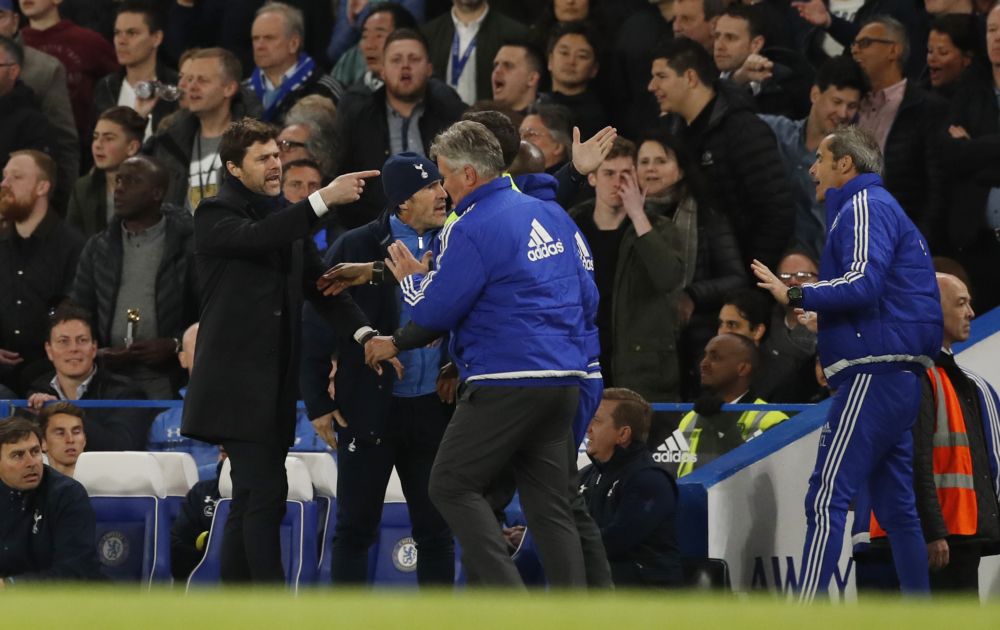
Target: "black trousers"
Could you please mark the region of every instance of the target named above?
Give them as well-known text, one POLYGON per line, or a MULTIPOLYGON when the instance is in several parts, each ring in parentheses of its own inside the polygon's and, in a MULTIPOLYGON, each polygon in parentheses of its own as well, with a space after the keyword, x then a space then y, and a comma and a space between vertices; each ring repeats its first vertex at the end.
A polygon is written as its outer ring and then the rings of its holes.
POLYGON ((511 558, 490 504, 485 495, 509 462, 512 466, 529 528, 533 531, 549 584, 556 587, 586 586, 586 576, 580 540, 570 506, 569 476, 570 430, 579 398, 579 386, 551 387, 508 387, 473 384, 461 387, 457 409, 446 431, 431 473, 430 495, 461 543, 463 564, 468 574, 470 584, 523 587, 523 582, 511 558))
POLYGON ((224 583, 284 583, 284 576, 280 546, 280 524, 285 514, 288 485, 284 462, 288 451, 287 446, 228 440, 224 445, 231 463, 233 494, 229 516, 225 526, 221 557, 221 578, 224 583))
POLYGON ((977 544, 950 544, 949 549, 949 563, 942 569, 930 572, 931 593, 947 593, 956 594, 963 593, 977 597, 979 593, 979 568, 981 557, 981 547, 977 544))
POLYGON ((419 585, 453 585, 455 568, 453 535, 444 519, 431 502, 428 492, 430 473, 443 434, 450 418, 450 411, 435 394, 411 398, 393 397, 386 436, 375 442, 351 438, 350 429, 340 432, 338 446, 337 521, 332 548, 332 580, 334 584, 362 584, 368 581, 368 552, 376 537, 382 513, 384 495, 393 467, 397 469, 412 524, 412 533, 418 554, 417 577, 419 585))

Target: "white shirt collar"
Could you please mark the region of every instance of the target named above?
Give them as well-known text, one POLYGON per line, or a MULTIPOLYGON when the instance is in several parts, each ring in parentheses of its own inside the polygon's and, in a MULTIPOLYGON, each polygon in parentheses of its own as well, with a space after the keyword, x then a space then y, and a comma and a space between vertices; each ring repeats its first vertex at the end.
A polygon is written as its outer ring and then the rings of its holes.
MULTIPOLYGON (((83 397, 87 391, 96 373, 97 369, 95 364, 87 377, 77 388, 75 400, 83 397)), ((62 389, 58 379, 58 375, 55 375, 50 382, 50 385, 57 394, 60 400, 67 400, 68 398, 62 389)))
POLYGON ((489 4, 486 4, 486 8, 480 17, 467 25, 460 21, 456 16, 454 8, 452 8, 451 15, 454 25, 457 31, 467 31, 473 33, 477 33, 482 23, 489 13, 490 9, 489 4))

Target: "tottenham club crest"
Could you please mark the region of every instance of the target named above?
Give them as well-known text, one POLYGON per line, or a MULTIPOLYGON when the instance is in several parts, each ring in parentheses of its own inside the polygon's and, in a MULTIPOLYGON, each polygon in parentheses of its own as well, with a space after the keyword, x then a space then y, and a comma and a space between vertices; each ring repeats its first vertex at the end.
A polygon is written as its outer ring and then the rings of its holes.
POLYGON ((98 543, 98 550, 101 563, 106 566, 112 567, 120 565, 126 561, 129 555, 129 544, 127 538, 122 532, 113 530, 104 534, 100 539, 98 543))
POLYGON ((429 178, 429 174, 425 171, 423 164, 414 164, 414 168, 419 171, 420 171, 422 180, 423 179, 427 179, 429 178))
POLYGON ((417 567, 417 551, 413 537, 404 537, 397 542, 393 548, 392 559, 395 568, 401 572, 408 573, 415 571, 417 567))

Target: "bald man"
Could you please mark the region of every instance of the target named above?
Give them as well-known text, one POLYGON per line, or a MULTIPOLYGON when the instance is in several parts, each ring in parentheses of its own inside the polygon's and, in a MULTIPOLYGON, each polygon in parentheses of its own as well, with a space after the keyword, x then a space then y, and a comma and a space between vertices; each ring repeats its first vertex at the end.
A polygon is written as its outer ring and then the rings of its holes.
POLYGON ((532 143, 522 140, 519 145, 519 149, 517 155, 509 168, 509 173, 513 176, 517 176, 530 173, 543 173, 545 169, 544 167, 545 157, 542 151, 537 146, 532 143))
POLYGON ((196 319, 198 306, 192 276, 193 224, 190 213, 163 203, 170 180, 165 170, 153 157, 134 156, 120 164, 114 183, 114 217, 105 230, 92 237, 84 248, 73 288, 73 301, 94 315, 94 331, 106 363, 112 371, 133 378, 151 399, 173 399, 184 374, 173 357, 180 349, 180 334, 196 319))

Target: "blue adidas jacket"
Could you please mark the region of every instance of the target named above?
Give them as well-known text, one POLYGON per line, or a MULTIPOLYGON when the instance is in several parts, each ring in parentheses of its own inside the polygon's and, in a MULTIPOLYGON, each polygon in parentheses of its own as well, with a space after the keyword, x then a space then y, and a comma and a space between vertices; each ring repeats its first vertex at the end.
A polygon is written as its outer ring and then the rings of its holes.
POLYGON ((843 188, 826 191, 828 236, 821 259, 819 283, 803 285, 803 307, 819 314, 818 346, 821 363, 832 388, 855 373, 882 373, 903 369, 919 370, 915 364, 930 368, 942 344, 942 318, 936 278, 926 241, 896 201, 883 187, 881 178, 875 174, 862 174, 849 181, 843 188))
POLYGON ((435 269, 424 278, 411 276, 402 283, 405 299, 413 305, 412 318, 417 325, 432 330, 452 330, 450 349, 462 380, 487 384, 536 384, 575 383, 587 373, 589 343, 588 314, 596 313, 598 294, 594 283, 579 254, 575 225, 559 205, 516 192, 505 176, 489 182, 466 196, 454 209, 459 218, 445 227, 441 234, 441 250, 435 269))

